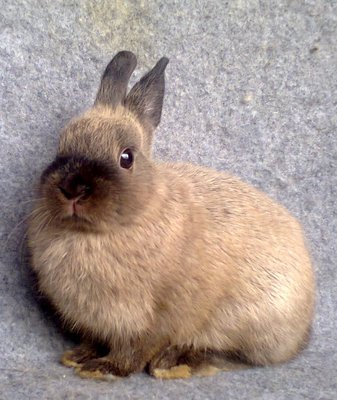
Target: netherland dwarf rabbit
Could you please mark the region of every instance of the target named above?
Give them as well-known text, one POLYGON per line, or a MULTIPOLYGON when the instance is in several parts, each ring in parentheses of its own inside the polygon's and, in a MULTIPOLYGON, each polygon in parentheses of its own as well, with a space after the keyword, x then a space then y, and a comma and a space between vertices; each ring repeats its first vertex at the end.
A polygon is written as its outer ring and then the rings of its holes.
POLYGON ((163 57, 127 94, 128 81, 136 66, 136 57, 132 52, 122 51, 115 56, 105 70, 93 108, 71 121, 62 132, 56 157, 41 176, 40 197, 30 219, 28 233, 33 269, 37 274, 40 289, 52 302, 66 323, 83 335, 83 345, 64 353, 62 360, 65 365, 75 367, 81 377, 105 378, 128 375, 146 368, 154 376, 161 378, 187 377, 194 373, 204 375, 222 367, 211 360, 224 358, 241 360, 228 365, 266 365, 285 361, 296 355, 306 342, 313 315, 315 286, 312 268, 299 223, 281 206, 253 187, 230 175, 195 165, 156 162, 150 157, 154 131, 160 121, 164 94, 164 72, 169 60, 163 57), (97 346, 104 344, 106 353, 100 353, 97 346))

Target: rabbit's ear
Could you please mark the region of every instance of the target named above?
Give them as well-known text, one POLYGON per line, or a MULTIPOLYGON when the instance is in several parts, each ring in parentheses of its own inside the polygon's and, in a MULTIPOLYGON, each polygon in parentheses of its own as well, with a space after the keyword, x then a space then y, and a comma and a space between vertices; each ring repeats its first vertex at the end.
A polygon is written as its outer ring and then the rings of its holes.
POLYGON ((137 64, 136 56, 132 52, 126 51, 121 51, 110 61, 103 74, 101 81, 100 87, 96 96, 95 105, 101 104, 108 105, 114 108, 125 100, 128 83, 131 75, 137 64))
POLYGON ((167 58, 163 57, 157 63, 152 70, 151 70, 136 83, 127 96, 125 100, 125 106, 135 113, 139 118, 142 121, 146 123, 150 123, 153 128, 156 128, 160 122, 162 109, 165 86, 165 81, 164 77, 165 69, 169 61, 167 58))

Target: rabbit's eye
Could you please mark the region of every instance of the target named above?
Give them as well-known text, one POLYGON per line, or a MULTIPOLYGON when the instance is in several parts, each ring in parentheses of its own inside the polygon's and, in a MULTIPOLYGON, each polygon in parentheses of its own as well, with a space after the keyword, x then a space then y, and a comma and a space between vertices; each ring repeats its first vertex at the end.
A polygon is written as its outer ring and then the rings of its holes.
POLYGON ((127 148, 128 149, 123 150, 120 157, 120 166, 125 169, 130 169, 133 164, 134 158, 133 154, 131 150, 127 148))

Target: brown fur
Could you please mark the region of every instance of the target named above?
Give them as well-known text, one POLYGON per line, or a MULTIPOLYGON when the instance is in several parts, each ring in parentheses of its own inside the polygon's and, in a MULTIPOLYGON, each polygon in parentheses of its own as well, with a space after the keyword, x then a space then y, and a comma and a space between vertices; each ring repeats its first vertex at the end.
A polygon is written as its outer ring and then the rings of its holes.
MULTIPOLYGON (((61 168, 45 174, 41 187, 41 198, 32 214, 29 229, 29 243, 32 255, 32 267, 38 274, 40 288, 51 300, 66 321, 92 339, 106 344, 111 351, 103 359, 91 358, 81 363, 79 372, 81 376, 123 375, 142 370, 152 360, 158 360, 166 347, 173 346, 177 351, 175 364, 179 364, 179 348, 184 356, 187 347, 196 352, 208 350, 239 353, 249 364, 262 365, 283 362, 296 355, 306 339, 312 318, 314 305, 314 276, 300 225, 285 209, 251 186, 228 174, 189 164, 158 163, 151 159, 150 152, 153 131, 159 122, 162 103, 164 69, 163 62, 151 71, 146 82, 140 82, 131 96, 126 98, 120 83, 117 87, 121 94, 112 96, 114 104, 108 104, 107 88, 99 88, 104 97, 96 99, 95 107, 70 123, 61 134, 58 155, 66 157, 79 156, 91 160, 98 160, 111 168, 111 177, 95 176, 90 182, 96 190, 88 199, 78 201, 78 217, 69 216, 69 202, 57 188, 65 173, 61 168), (119 155, 123 148, 133 148, 136 160, 130 171, 119 168, 119 155)), ((152 364, 152 374, 159 377, 170 377, 169 373, 160 372, 165 360, 156 369, 152 364)), ((182 376, 190 376, 190 369, 182 367, 182 376)), ((172 354, 168 353, 167 366, 172 367, 172 354)), ((114 80, 108 82, 108 90, 113 90, 114 80)), ((179 375, 178 370, 174 369, 171 376, 179 375)))

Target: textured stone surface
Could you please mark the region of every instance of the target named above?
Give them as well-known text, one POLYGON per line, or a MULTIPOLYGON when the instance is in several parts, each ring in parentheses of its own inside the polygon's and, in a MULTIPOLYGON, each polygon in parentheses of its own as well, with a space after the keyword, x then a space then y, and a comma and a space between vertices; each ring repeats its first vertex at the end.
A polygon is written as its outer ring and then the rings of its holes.
POLYGON ((336 132, 337 3, 329 0, 291 1, 223 0, 201 1, 122 1, 0 0, 0 138, 1 182, 0 195, 1 213, 0 316, 0 398, 87 399, 177 399, 335 399, 337 395, 336 367, 337 363, 337 244, 336 200, 337 196, 337 145, 336 132), (92 104, 102 70, 113 55, 124 48, 138 54, 138 66, 132 82, 164 55, 171 59, 167 72, 167 92, 162 122, 156 136, 155 155, 166 160, 186 160, 233 172, 262 189, 289 208, 303 223, 312 252, 318 283, 318 301, 312 341, 307 350, 293 362, 277 367, 220 374, 216 377, 169 382, 156 381, 142 374, 112 383, 83 381, 58 364, 60 353, 72 343, 62 335, 59 328, 33 295, 32 282, 26 263, 23 243, 25 219, 29 211, 34 186, 41 170, 53 157, 60 129, 68 119, 92 104))

